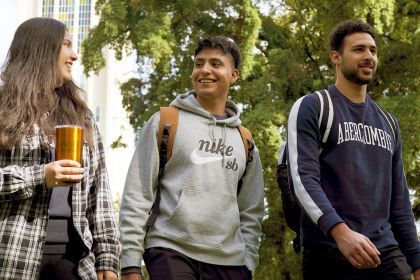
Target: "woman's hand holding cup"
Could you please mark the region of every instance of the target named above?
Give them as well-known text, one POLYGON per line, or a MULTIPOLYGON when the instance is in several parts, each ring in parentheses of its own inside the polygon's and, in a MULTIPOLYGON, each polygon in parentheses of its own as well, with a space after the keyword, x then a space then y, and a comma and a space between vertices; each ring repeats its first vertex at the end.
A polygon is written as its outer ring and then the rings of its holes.
POLYGON ((48 188, 61 187, 66 186, 70 186, 74 185, 78 183, 82 180, 84 168, 82 168, 79 162, 72 160, 58 160, 60 161, 55 161, 45 165, 44 167, 45 177, 45 183, 48 188))

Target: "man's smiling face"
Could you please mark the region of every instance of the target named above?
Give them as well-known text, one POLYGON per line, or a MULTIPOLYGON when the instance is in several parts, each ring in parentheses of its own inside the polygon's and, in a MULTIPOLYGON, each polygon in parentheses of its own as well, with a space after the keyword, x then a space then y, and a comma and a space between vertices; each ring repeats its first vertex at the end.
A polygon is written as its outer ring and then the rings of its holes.
POLYGON ((359 85, 365 85, 372 81, 377 68, 378 61, 377 52, 377 48, 374 39, 367 33, 356 33, 349 35, 344 39, 341 53, 337 51, 337 59, 336 64, 339 70, 347 80, 359 85))
POLYGON ((227 96, 230 86, 237 80, 239 72, 234 66, 233 59, 230 54, 226 54, 217 49, 204 49, 196 55, 194 62, 194 68, 192 74, 192 80, 193 86, 198 96, 206 98, 213 96, 214 97, 222 96, 227 96))

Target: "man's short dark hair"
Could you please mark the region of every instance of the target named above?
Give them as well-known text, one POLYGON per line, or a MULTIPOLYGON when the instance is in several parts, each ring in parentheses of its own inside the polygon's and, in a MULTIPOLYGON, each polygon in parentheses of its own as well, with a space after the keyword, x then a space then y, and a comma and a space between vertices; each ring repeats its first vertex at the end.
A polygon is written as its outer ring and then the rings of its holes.
POLYGON ((235 69, 239 69, 241 64, 241 56, 239 48, 233 39, 223 36, 215 36, 211 37, 208 37, 200 39, 198 41, 194 56, 195 56, 203 50, 206 49, 217 49, 221 51, 225 54, 230 54, 233 59, 235 69))
POLYGON ((351 35, 355 33, 368 33, 375 41, 376 34, 376 30, 370 25, 366 23, 359 20, 346 20, 346 21, 339 23, 330 34, 330 51, 337 51, 341 53, 342 49, 343 41, 346 36, 351 35))

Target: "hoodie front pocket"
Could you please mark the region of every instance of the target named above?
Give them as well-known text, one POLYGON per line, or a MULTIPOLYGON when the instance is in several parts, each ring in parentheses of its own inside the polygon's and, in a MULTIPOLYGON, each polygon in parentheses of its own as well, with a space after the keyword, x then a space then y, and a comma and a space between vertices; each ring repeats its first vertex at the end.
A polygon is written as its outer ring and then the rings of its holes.
POLYGON ((166 234, 169 238, 191 244, 205 246, 221 248, 224 243, 233 241, 239 229, 239 212, 237 203, 231 196, 223 194, 189 189, 183 189, 181 195, 179 202, 170 218, 167 222, 166 234))

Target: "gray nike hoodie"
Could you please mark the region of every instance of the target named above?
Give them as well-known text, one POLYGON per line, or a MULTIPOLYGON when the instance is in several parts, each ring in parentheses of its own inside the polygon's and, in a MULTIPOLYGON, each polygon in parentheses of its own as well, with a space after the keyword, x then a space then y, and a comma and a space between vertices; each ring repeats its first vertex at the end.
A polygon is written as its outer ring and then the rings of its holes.
POLYGON ((177 96, 170 105, 179 108, 179 120, 171 157, 166 165, 162 179, 160 213, 154 225, 147 232, 146 223, 155 196, 159 167, 159 154, 157 144, 157 138, 159 122, 159 113, 154 114, 141 130, 137 146, 128 172, 120 210, 120 229, 123 248, 122 253, 121 268, 140 267, 144 250, 153 247, 163 247, 175 250, 193 259, 210 264, 238 266, 245 265, 253 273, 258 263, 258 253, 264 207, 263 203, 264 191, 262 169, 257 147, 253 152, 253 160, 246 165, 245 148, 240 134, 237 128, 240 124, 238 107, 231 101, 227 100, 225 112, 228 118, 219 121, 203 108, 196 99, 194 90, 177 96), (238 195, 238 182, 242 177, 243 183, 238 195))

